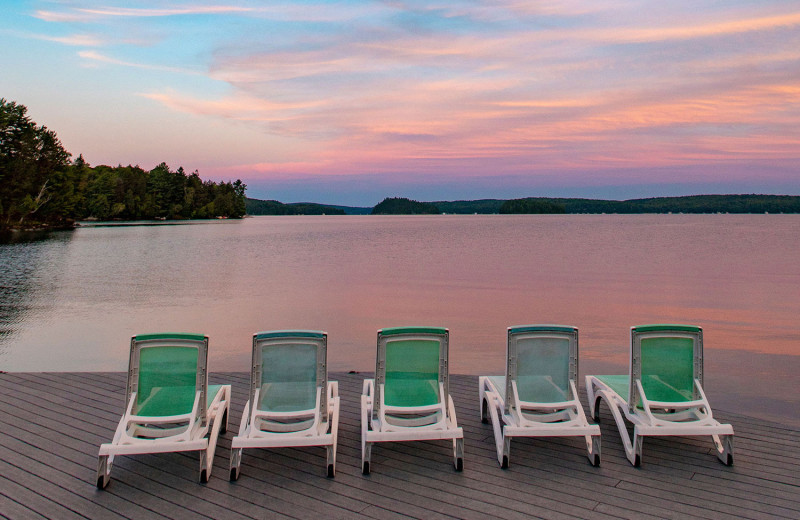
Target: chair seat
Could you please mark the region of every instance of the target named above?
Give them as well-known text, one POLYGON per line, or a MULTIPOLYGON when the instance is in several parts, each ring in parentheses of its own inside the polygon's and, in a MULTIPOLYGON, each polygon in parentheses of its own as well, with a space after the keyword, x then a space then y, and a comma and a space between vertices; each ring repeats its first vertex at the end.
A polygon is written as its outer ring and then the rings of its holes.
POLYGON ((410 377, 398 377, 397 374, 392 374, 391 381, 387 381, 384 390, 385 394, 384 399, 386 405, 400 407, 429 406, 439 403, 440 399, 438 392, 438 381, 435 379, 421 379, 410 377))
POLYGON ((314 409, 316 404, 316 381, 303 381, 299 382, 274 382, 262 384, 257 408, 259 411, 280 412, 291 412, 314 409))
MULTIPOLYGON (((663 382, 655 376, 647 376, 642 385, 647 388, 646 398, 655 401, 681 403, 693 400, 693 396, 684 391, 680 391, 663 382)), ((627 375, 601 375, 596 377, 616 392, 623 401, 628 402, 630 384, 630 377, 627 375)), ((637 405, 641 409, 641 402, 637 405)))

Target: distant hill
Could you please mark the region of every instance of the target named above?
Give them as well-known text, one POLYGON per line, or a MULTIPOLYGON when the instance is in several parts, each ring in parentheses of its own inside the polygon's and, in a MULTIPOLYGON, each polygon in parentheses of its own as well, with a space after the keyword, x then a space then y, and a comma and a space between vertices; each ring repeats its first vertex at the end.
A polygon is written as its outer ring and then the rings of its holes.
POLYGON ((297 203, 285 204, 277 201, 246 198, 245 202, 246 214, 251 215, 345 215, 344 209, 326 205, 311 203, 297 203))
POLYGON ((567 212, 564 204, 559 202, 535 198, 526 198, 524 199, 514 199, 506 201, 500 206, 500 214, 563 214, 567 212))
POLYGON ((406 198, 387 198, 374 207, 371 214, 376 215, 390 215, 429 214, 438 214, 442 211, 434 204, 430 203, 420 202, 406 198))
MULTIPOLYGON (((569 214, 584 213, 706 213, 800 213, 800 196, 743 194, 745 195, 704 195, 634 199, 620 201, 576 198, 555 198, 535 197, 519 199, 512 199, 512 201, 528 201, 555 205, 550 212, 557 213, 564 212, 569 214), (556 208, 563 207, 563 212, 556 208)), ((480 213, 500 213, 503 205, 509 201, 493 199, 484 199, 473 201, 437 202, 433 203, 444 213, 465 214, 480 213)), ((526 211, 523 203, 517 210, 509 212, 528 213, 537 211, 526 211)))
POLYGON ((458 201, 439 201, 433 202, 443 213, 452 214, 497 214, 505 200, 495 199, 482 199, 480 200, 466 201, 462 200, 458 201))
MULTIPOLYGON (((577 198, 557 198, 535 197, 516 199, 483 199, 468 201, 439 201, 427 203, 401 198, 388 198, 376 207, 383 214, 418 214, 422 213, 471 214, 528 213, 621 213, 625 214, 644 213, 800 213, 800 196, 743 194, 745 195, 700 195, 677 197, 663 197, 625 200, 608 200, 577 198), (505 204, 507 210, 501 210, 505 204)), ((251 215, 341 214, 356 215, 378 214, 374 208, 306 203, 283 204, 277 201, 267 201, 247 198, 246 203, 247 213, 251 215)))
POLYGON ((370 215, 373 209, 372 207, 354 207, 346 206, 333 205, 329 206, 337 209, 341 209, 345 214, 350 215, 370 215))

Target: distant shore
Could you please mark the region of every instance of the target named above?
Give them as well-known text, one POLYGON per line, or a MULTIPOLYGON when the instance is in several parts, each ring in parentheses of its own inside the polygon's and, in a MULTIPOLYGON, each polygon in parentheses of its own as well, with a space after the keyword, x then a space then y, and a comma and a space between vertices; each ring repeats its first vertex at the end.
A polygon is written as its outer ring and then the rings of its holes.
POLYGON ((676 213, 709 214, 720 213, 800 213, 800 196, 749 194, 730 194, 725 195, 696 195, 676 197, 662 197, 622 200, 607 200, 597 199, 532 197, 516 199, 491 199, 421 202, 403 198, 388 198, 374 207, 358 207, 312 203, 285 203, 246 198, 247 215, 319 215, 413 214, 431 214, 436 213, 459 214, 588 214, 617 213, 623 214, 676 213))

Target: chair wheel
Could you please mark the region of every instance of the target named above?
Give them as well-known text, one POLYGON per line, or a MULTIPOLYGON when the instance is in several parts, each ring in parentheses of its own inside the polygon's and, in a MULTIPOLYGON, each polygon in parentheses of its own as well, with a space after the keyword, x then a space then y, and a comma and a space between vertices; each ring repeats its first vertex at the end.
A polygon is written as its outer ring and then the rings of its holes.
POLYGON ((327 477, 329 478, 333 478, 335 473, 334 467, 333 464, 329 464, 327 467, 327 477))
POLYGON ((504 469, 508 469, 509 465, 509 461, 508 456, 505 456, 504 454, 501 464, 501 468, 504 469))
POLYGON ((231 468, 230 470, 230 474, 229 478, 231 482, 238 480, 239 476, 239 472, 240 473, 238 468, 231 468))
POLYGON ((458 457, 456 461, 456 468, 455 466, 456 471, 460 472, 463 471, 463 459, 462 457, 458 457))
POLYGON ((364 461, 362 467, 362 474, 366 475, 370 474, 370 465, 369 461, 364 461))

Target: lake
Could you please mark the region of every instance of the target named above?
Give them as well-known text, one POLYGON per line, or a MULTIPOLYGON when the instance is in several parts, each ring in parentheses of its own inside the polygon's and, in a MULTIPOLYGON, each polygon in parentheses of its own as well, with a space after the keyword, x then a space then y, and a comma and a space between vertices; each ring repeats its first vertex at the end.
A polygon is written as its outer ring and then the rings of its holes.
POLYGON ((297 328, 326 330, 329 335, 329 371, 374 371, 377 328, 417 324, 449 327, 451 333, 450 372, 470 374, 503 373, 507 326, 533 323, 557 323, 580 327, 580 374, 627 372, 629 326, 650 323, 688 323, 704 327, 706 390, 713 407, 800 426, 800 292, 800 215, 440 215, 436 216, 317 216, 258 217, 235 221, 192 222, 175 225, 95 226, 50 233, 46 239, 0 245, 0 371, 126 371, 130 335, 156 331, 195 331, 210 335, 209 369, 213 371, 249 371, 252 334, 262 330, 297 328))

